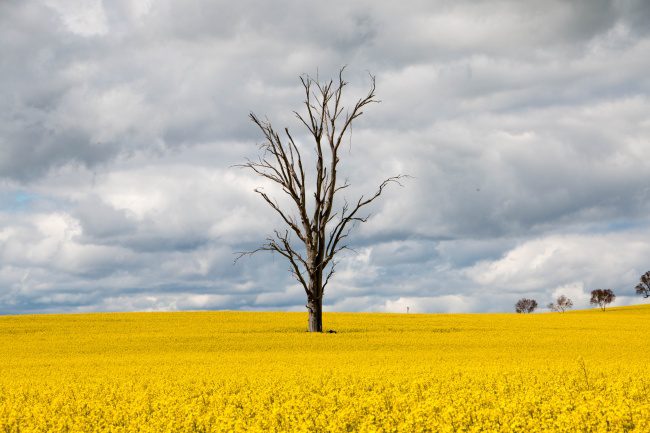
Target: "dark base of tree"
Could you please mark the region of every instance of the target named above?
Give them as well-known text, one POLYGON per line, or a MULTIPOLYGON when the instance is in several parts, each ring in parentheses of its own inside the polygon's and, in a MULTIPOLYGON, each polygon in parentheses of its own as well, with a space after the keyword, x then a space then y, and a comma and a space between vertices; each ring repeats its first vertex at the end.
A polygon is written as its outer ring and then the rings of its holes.
POLYGON ((322 300, 310 301, 307 307, 309 313, 308 326, 308 332, 323 332, 322 319, 322 300))

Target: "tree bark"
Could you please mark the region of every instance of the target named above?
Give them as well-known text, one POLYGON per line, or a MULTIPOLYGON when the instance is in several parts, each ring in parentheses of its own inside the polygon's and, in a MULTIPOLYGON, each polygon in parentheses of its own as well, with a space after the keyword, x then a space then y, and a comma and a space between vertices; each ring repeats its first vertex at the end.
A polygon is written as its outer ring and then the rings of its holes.
POLYGON ((308 326, 308 332, 323 332, 322 325, 322 298, 317 299, 310 299, 306 307, 307 307, 309 313, 308 326))

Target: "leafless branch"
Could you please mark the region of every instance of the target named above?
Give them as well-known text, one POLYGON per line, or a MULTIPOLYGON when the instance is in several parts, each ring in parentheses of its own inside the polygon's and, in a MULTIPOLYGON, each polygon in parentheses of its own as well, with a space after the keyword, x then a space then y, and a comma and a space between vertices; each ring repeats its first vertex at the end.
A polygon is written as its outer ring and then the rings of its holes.
POLYGON ((354 120, 363 114, 364 107, 380 101, 375 98, 376 78, 370 74, 370 85, 367 94, 359 99, 351 107, 345 108, 343 94, 348 83, 343 78, 345 66, 339 72, 337 79, 322 82, 307 75, 300 76, 304 94, 304 109, 302 113, 294 111, 296 117, 306 128, 314 144, 315 158, 310 184, 313 178, 313 193, 307 194, 306 167, 300 148, 287 127, 283 130, 284 142, 268 120, 262 120, 251 112, 250 119, 262 131, 265 141, 259 146, 263 153, 256 161, 249 160, 238 166, 248 169, 279 187, 291 200, 293 209, 282 208, 277 201, 260 188, 255 190, 270 207, 277 213, 288 228, 284 231, 276 230, 264 245, 250 252, 240 253, 237 259, 261 251, 277 252, 289 261, 293 275, 306 290, 310 312, 320 311, 324 289, 335 272, 337 254, 347 248, 346 241, 355 224, 367 221, 369 215, 359 215, 364 208, 381 196, 387 186, 392 183, 398 184, 408 176, 400 175, 389 177, 380 184, 376 192, 368 198, 362 196, 351 205, 346 201, 340 211, 334 212, 335 198, 351 185, 347 178, 339 184, 338 174, 340 158, 339 149, 344 137, 350 134, 354 120), (297 237, 299 247, 292 244, 291 234, 297 237))

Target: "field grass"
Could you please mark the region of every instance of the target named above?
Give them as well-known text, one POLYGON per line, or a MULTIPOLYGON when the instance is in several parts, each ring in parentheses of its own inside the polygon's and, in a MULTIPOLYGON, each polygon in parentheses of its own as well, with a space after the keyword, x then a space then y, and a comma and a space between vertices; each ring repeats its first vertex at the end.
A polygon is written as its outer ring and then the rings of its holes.
POLYGON ((325 313, 325 329, 337 329, 337 334, 307 334, 305 313, 202 312, 8 316, 0 317, 0 432, 116 432, 323 431, 534 432, 650 431, 650 305, 611 309, 528 315, 504 314, 481 314, 425 315, 325 313))

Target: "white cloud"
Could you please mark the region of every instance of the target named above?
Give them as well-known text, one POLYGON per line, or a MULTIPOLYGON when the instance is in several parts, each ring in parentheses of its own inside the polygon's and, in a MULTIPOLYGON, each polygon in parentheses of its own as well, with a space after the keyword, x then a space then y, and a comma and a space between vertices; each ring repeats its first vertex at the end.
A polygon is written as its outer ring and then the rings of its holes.
POLYGON ((396 313, 403 313, 407 312, 414 313, 425 313, 429 312, 450 313, 457 313, 474 311, 477 306, 477 300, 466 296, 458 295, 447 295, 435 297, 401 297, 396 300, 386 300, 381 311, 396 313))
POLYGON ((650 245, 645 241, 650 234, 647 229, 620 233, 555 235, 525 241, 520 245, 509 251, 500 259, 479 262, 467 270, 467 274, 478 284, 485 286, 494 286, 515 292, 542 291, 553 290, 554 297, 561 289, 571 288, 576 297, 583 298, 582 289, 609 288, 622 292, 630 292, 636 279, 641 275, 650 255, 650 245))
POLYGON ((60 15, 61 19, 69 31, 83 36, 104 35, 109 31, 107 20, 101 0, 87 1, 89 0, 49 0, 45 3, 60 15))
POLYGON ((641 300, 626 293, 647 268, 650 203, 650 172, 646 169, 650 138, 650 26, 650 10, 645 1, 561 1, 413 2, 408 9, 388 2, 283 3, 238 2, 102 1, 50 0, 0 3, 0 50, 7 65, 0 73, 0 312, 221 308, 305 310, 303 298, 280 256, 258 255, 233 264, 234 252, 255 248, 279 223, 278 217, 251 191, 257 186, 281 194, 249 173, 230 167, 256 155, 260 133, 246 118, 250 111, 269 118, 279 129, 289 125, 306 155, 312 148, 292 111, 301 108, 300 73, 312 73, 328 79, 345 63, 351 99, 366 91, 368 70, 377 76, 379 104, 369 107, 356 124, 342 160, 341 175, 350 179, 349 200, 372 192, 385 177, 403 172, 414 176, 401 188, 392 186, 372 208, 369 222, 356 229, 351 238, 357 253, 343 256, 325 297, 327 310, 400 311, 407 305, 414 311, 510 311, 518 296, 535 296, 543 305, 562 291, 584 306, 589 289, 606 285, 619 291, 618 305, 641 300))

